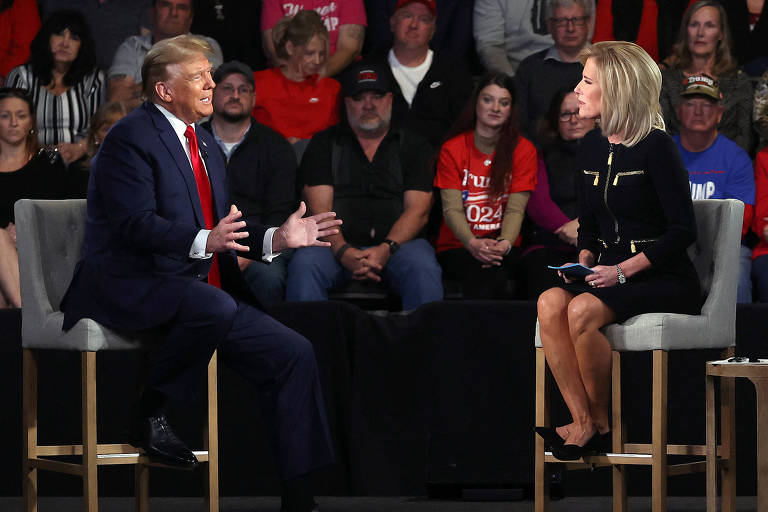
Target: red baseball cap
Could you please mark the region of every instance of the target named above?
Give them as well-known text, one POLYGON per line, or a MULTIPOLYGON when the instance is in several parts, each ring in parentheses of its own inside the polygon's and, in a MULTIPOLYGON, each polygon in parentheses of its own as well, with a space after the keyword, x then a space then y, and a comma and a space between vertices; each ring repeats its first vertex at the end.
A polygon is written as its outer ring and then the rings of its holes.
POLYGON ((397 5, 396 3, 395 11, 405 6, 415 2, 421 3, 427 7, 433 15, 437 17, 436 4, 435 0, 398 0, 397 5))

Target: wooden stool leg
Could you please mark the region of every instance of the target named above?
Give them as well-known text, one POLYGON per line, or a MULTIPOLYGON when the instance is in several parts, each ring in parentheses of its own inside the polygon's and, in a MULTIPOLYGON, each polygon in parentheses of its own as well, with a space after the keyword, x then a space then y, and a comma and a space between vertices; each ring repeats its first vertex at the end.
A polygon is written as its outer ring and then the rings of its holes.
MULTIPOLYGON (((543 348, 536 348, 536 393, 535 418, 536 426, 549 426, 550 422, 549 411, 549 391, 546 376, 546 360, 543 348)), ((535 512, 547 512, 549 508, 549 480, 546 469, 544 440, 534 433, 535 439, 535 512)))
POLYGON ((652 508, 652 512, 666 512, 667 508, 667 391, 668 352, 661 350, 653 350, 653 357, 652 421, 652 508))
POLYGON ((37 457, 37 399, 38 395, 37 382, 37 361, 36 354, 30 349, 24 348, 22 354, 22 372, 23 376, 22 391, 23 413, 23 423, 22 427, 24 439, 22 450, 22 474, 23 508, 24 512, 37 512, 37 469, 29 464, 29 459, 37 457))
POLYGON ((707 375, 706 378, 706 494, 707 512, 716 512, 717 508, 717 448, 715 428, 716 421, 714 381, 715 376, 707 375))
MULTIPOLYGON (((721 378, 721 405, 720 409, 721 419, 721 456, 723 460, 720 464, 722 507, 722 512, 736 512, 736 457, 735 432, 735 378, 721 378)), ((723 359, 727 359, 735 355, 734 347, 724 350, 723 359)))
MULTIPOLYGON (((619 351, 612 351, 612 451, 615 453, 623 453, 626 440, 626 429, 622 420, 621 393, 621 359, 619 351)), ((613 512, 627 512, 626 465, 613 465, 612 471, 613 477, 613 512)))
POLYGON ((89 351, 81 353, 82 401, 82 407, 83 487, 86 512, 98 512, 98 487, 97 472, 98 468, 97 447, 97 423, 96 400, 96 352, 89 351))
POLYGON ((205 506, 204 510, 207 512, 218 512, 219 508, 218 463, 218 414, 217 391, 217 352, 214 352, 208 366, 207 382, 208 396, 207 419, 204 431, 204 444, 205 448, 208 452, 207 479, 205 497, 205 506))
POLYGON ((149 465, 139 463, 135 465, 135 508, 136 512, 149 512, 149 465))
POLYGON ((754 377, 749 377, 756 389, 757 421, 757 494, 757 512, 768 512, 768 401, 768 378, 754 377))

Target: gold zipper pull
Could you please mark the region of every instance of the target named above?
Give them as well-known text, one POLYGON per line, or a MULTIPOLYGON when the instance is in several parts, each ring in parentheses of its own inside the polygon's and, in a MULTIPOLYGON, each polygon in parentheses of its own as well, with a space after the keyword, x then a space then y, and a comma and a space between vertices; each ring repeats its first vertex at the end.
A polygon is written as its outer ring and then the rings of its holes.
POLYGON ((636 249, 635 242, 633 241, 631 241, 630 246, 631 253, 636 253, 636 249))
POLYGON ((618 182, 618 180, 620 173, 617 173, 613 181, 613 186, 617 186, 618 182))
POLYGON ((612 149, 609 153, 607 164, 609 166, 611 166, 613 157, 613 152, 612 149))
POLYGON ((595 178, 593 182, 593 186, 598 186, 599 176, 599 174, 596 174, 595 178))

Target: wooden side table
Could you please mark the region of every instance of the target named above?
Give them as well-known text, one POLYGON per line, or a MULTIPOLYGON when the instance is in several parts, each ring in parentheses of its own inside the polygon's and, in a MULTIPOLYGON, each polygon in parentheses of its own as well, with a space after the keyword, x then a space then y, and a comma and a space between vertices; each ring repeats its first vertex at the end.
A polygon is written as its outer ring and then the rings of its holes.
MULTIPOLYGON (((724 461, 721 453, 716 453, 714 382, 716 377, 726 378, 723 382, 737 378, 748 378, 756 388, 757 422, 757 512, 768 512, 768 360, 763 359, 758 362, 738 362, 718 361, 708 362, 706 366, 706 444, 707 512, 716 512, 717 490, 716 471, 718 463, 727 465, 725 469, 728 475, 723 477, 723 511, 735 511, 735 468, 732 460, 724 461)), ((721 414, 733 414, 733 404, 723 404, 721 414)), ((728 441, 731 445, 730 451, 733 455, 732 445, 734 441, 732 437, 728 441)), ((729 437, 736 433, 731 430, 729 437)))

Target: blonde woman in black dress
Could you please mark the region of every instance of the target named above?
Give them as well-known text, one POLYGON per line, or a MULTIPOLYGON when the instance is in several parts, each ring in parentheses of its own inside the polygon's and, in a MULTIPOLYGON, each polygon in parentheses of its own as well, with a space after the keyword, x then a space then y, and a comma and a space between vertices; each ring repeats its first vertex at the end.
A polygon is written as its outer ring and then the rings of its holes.
POLYGON ((695 241, 696 230, 687 174, 673 140, 665 133, 659 100, 661 77, 658 67, 642 48, 629 42, 600 42, 582 53, 583 78, 576 88, 580 117, 598 119, 600 128, 585 136, 579 158, 581 168, 578 242, 579 262, 595 271, 580 282, 572 282, 565 277, 563 286, 546 290, 537 301, 541 340, 547 361, 574 421, 555 430, 537 429, 547 440, 555 456, 563 460, 572 460, 597 452, 608 439, 611 356, 611 345, 599 328, 646 312, 674 312, 696 314, 700 311, 700 288, 696 271, 686 252, 688 246, 695 241))

